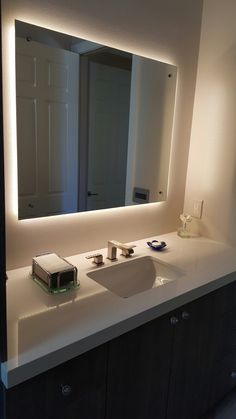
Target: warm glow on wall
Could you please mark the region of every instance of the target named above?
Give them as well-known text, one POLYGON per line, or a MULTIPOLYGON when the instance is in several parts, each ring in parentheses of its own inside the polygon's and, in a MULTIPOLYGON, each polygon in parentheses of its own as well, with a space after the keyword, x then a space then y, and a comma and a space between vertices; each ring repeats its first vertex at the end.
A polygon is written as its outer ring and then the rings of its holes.
MULTIPOLYGON (((125 242, 164 233, 173 230, 183 203, 184 175, 176 176, 178 165, 185 167, 186 161, 182 162, 186 157, 190 128, 192 100, 195 83, 195 73, 199 28, 194 24, 186 44, 186 32, 180 33, 178 37, 171 29, 171 20, 187 30, 191 22, 196 22, 196 13, 200 6, 192 6, 187 15, 174 15, 165 3, 155 6, 156 15, 154 23, 142 19, 143 30, 140 32, 140 23, 133 14, 131 4, 127 4, 128 17, 127 21, 120 21, 113 9, 101 13, 95 1, 96 14, 91 13, 91 8, 86 2, 82 5, 72 0, 70 9, 64 1, 36 0, 29 4, 29 0, 2 0, 3 75, 4 135, 5 147, 6 221, 7 243, 7 269, 29 265, 33 256, 44 251, 55 251, 64 257, 105 247, 108 239, 112 238, 125 242), (69 214, 24 220, 18 220, 18 189, 17 166, 16 117, 15 45, 15 20, 21 21, 89 40, 136 54, 178 66, 178 82, 176 98, 177 111, 174 117, 174 132, 171 150, 171 164, 169 169, 168 200, 158 203, 138 205, 89 212, 69 214), (163 16, 168 16, 167 27, 163 24, 163 16), (185 125, 187 120, 187 130, 185 125)), ((147 9, 141 5, 144 15, 147 9)))
MULTIPOLYGON (((18 220, 18 184, 17 161, 17 141, 16 108, 16 89, 15 66, 15 24, 8 24, 5 32, 6 42, 5 40, 4 63, 4 72, 5 76, 4 83, 4 98, 5 120, 5 131, 7 140, 5 145, 6 163, 6 176, 7 188, 6 186, 7 195, 6 199, 8 208, 8 216, 12 217, 17 222, 21 223, 26 222, 30 223, 37 222, 37 218, 19 221, 18 220)), ((64 217, 69 215, 65 214, 61 215, 57 215, 56 217, 64 217)), ((123 207, 114 210, 123 212, 123 207)), ((115 45, 119 48, 124 48, 124 45, 115 45)), ((95 216, 98 211, 91 211, 95 216)), ((67 32, 66 27, 65 27, 63 32, 67 32)), ((29 156, 25 156, 26 162, 29 156)), ((100 210, 106 213, 108 210, 100 210)), ((51 221, 53 216, 48 217, 51 221)), ((172 137, 173 135, 173 126, 172 128, 172 137)), ((38 219, 42 222, 41 218, 38 219)))
POLYGON ((4 132, 6 141, 4 145, 5 151, 5 168, 6 186, 8 210, 14 217, 18 218, 18 202, 17 167, 17 154, 16 131, 16 94, 15 71, 15 29, 14 25, 9 25, 6 32, 6 39, 3 48, 3 90, 4 95, 3 99, 4 107, 4 132))

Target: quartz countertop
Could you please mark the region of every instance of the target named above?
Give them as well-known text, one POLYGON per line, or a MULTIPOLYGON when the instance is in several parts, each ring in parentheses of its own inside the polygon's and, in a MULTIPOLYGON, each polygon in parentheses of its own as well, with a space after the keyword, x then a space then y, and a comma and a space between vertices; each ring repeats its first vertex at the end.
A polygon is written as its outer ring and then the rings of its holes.
MULTIPOLYGON (((137 246, 132 259, 149 255, 173 266, 181 271, 179 278, 160 287, 153 288, 127 298, 122 298, 112 293, 87 276, 87 273, 101 268, 95 266, 84 257, 95 252, 90 252, 65 258, 77 267, 80 287, 63 294, 49 295, 30 279, 31 266, 8 271, 7 292, 7 309, 8 361, 1 364, 1 377, 5 386, 9 388, 93 348, 176 308, 235 280, 236 262, 236 248, 201 237, 186 239, 179 238, 174 232, 133 242, 137 246), (150 249, 145 243, 154 239, 167 242, 167 247, 161 251, 157 252, 150 249)), ((118 261, 113 262, 106 259, 107 249, 99 249, 98 252, 103 254, 105 263, 102 268, 121 263, 126 263, 127 259, 118 255, 118 261)))

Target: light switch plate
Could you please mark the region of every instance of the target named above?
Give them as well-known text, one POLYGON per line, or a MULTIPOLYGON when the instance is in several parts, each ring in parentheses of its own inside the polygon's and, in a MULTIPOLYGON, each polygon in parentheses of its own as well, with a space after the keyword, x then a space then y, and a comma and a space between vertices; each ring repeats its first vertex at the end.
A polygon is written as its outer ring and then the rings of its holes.
POLYGON ((192 216, 199 219, 202 217, 203 204, 203 200, 193 200, 193 209, 192 216))

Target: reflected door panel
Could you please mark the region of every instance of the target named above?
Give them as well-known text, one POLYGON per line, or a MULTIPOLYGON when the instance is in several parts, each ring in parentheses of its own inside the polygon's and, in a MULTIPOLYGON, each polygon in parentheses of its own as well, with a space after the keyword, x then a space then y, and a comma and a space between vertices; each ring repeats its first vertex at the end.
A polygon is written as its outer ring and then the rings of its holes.
POLYGON ((92 210, 106 208, 125 206, 126 170, 128 138, 130 88, 131 72, 128 70, 94 62, 90 62, 89 71, 89 131, 88 154, 88 191, 92 193, 87 198, 87 209, 92 210))
POLYGON ((64 213, 77 211, 78 145, 78 55, 64 50, 49 47, 35 42, 28 42, 24 39, 17 39, 16 72, 17 94, 17 112, 18 160, 19 210, 19 218, 26 218, 64 213))

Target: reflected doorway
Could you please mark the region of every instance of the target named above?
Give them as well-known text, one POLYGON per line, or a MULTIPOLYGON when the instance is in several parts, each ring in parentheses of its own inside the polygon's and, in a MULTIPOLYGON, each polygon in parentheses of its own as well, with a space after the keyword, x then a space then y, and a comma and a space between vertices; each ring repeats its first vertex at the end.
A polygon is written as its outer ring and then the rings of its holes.
POLYGON ((95 51, 90 52, 80 55, 80 116, 79 120, 80 156, 80 169, 79 210, 93 210, 123 206, 125 205, 128 139, 129 121, 130 96, 132 61, 132 55, 127 53, 118 54, 105 48, 101 48, 95 51))

